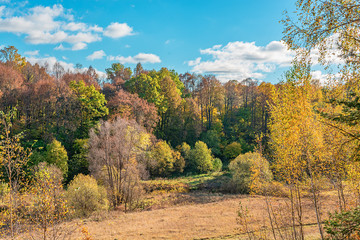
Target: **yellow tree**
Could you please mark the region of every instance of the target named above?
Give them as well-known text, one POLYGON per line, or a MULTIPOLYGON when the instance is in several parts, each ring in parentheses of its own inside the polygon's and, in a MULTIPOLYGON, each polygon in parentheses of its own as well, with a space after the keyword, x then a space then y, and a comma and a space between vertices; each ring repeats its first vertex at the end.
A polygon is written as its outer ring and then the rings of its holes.
POLYGON ((313 105, 314 87, 311 83, 311 78, 309 69, 306 63, 294 63, 293 68, 289 70, 286 75, 286 82, 281 85, 273 94, 273 102, 271 105, 270 137, 271 141, 271 146, 274 152, 274 168, 279 178, 289 184, 292 207, 293 225, 294 226, 293 233, 297 234, 295 227, 295 220, 297 220, 300 226, 300 237, 303 238, 303 230, 302 201, 302 196, 300 187, 301 183, 310 182, 310 187, 312 191, 315 210, 320 233, 323 239, 319 201, 319 193, 316 188, 316 180, 322 172, 323 165, 323 145, 322 127, 317 116, 313 110, 313 105))
POLYGON ((0 166, 2 171, 0 173, 5 180, 9 187, 9 192, 6 201, 7 209, 6 209, 0 213, 0 223, 9 227, 4 231, 13 239, 23 226, 22 222, 22 212, 18 210, 23 203, 20 191, 24 189, 25 183, 25 175, 24 168, 27 163, 31 153, 30 149, 25 149, 20 145, 21 134, 13 134, 13 125, 12 123, 16 115, 16 109, 13 109, 6 113, 0 111, 0 166))

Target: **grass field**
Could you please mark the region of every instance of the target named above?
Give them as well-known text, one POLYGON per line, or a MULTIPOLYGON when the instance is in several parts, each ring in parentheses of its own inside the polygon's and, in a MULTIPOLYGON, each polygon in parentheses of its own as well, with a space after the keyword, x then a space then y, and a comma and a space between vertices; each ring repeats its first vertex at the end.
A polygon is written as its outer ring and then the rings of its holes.
MULTIPOLYGON (((100 219, 94 220, 88 220, 84 222, 74 221, 81 226, 86 227, 93 239, 201 239, 246 239, 247 235, 240 232, 237 222, 237 211, 239 207, 239 201, 245 207, 251 211, 249 225, 253 228, 259 228, 263 223, 266 218, 265 204, 265 197, 259 196, 219 194, 204 192, 198 192, 194 193, 187 193, 177 194, 178 201, 175 205, 153 210, 128 213, 116 211, 100 219)), ((315 217, 313 213, 311 200, 305 198, 304 202, 305 224, 308 224, 305 228, 306 239, 316 239, 318 236, 316 232, 315 217)), ((333 210, 336 206, 336 200, 331 196, 327 196, 332 203, 325 206, 326 211, 333 210)), ((277 198, 272 200, 275 205, 285 204, 282 198, 277 198)), ((81 237, 80 233, 77 237, 81 237)))
MULTIPOLYGON (((227 173, 213 173, 179 178, 151 180, 144 182, 147 192, 143 207, 135 212, 125 213, 121 211, 97 212, 87 219, 76 219, 65 224, 71 228, 77 226, 77 231, 72 234, 71 239, 84 239, 80 229, 87 229, 92 240, 103 239, 109 240, 132 239, 248 239, 248 235, 243 232, 244 227, 238 223, 238 213, 240 202, 243 209, 248 209, 247 228, 257 234, 264 234, 271 239, 270 225, 267 216, 267 203, 271 203, 271 205, 280 216, 279 218, 284 222, 290 221, 289 214, 285 210, 290 206, 286 198, 257 196, 233 194, 226 194, 218 192, 214 192, 212 187, 216 186, 228 178, 227 173), (264 230, 265 225, 268 230, 264 230)), ((310 198, 303 198, 304 228, 306 239, 319 239, 313 205, 310 198)), ((337 198, 335 192, 329 190, 321 197, 323 218, 327 218, 327 212, 333 212, 337 207, 337 198)))

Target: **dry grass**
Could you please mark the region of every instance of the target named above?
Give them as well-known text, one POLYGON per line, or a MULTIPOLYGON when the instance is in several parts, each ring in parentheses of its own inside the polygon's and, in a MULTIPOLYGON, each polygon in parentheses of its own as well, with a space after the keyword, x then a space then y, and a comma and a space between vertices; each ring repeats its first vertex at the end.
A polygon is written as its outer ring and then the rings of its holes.
MULTIPOLYGON (((199 192, 197 193, 187 193, 179 194, 175 206, 167 206, 149 211, 145 211, 129 213, 123 213, 118 211, 112 212, 107 215, 102 217, 101 221, 89 220, 85 222, 74 221, 70 224, 79 224, 85 226, 88 230, 93 239, 246 239, 246 235, 239 233, 239 227, 237 224, 237 211, 240 200, 242 205, 252 211, 250 224, 255 230, 263 225, 266 218, 265 203, 265 197, 261 196, 235 195, 228 195, 199 192)), ((318 236, 316 232, 315 217, 313 213, 312 204, 309 199, 304 199, 305 223, 310 225, 305 228, 306 239, 316 239, 318 236)), ((327 204, 324 208, 324 212, 333 211, 336 207, 336 200, 332 194, 325 196, 324 200, 327 204)), ((286 205, 284 199, 275 197, 272 201, 275 206, 279 206, 286 205)), ((80 239, 81 235, 80 233, 73 239, 80 239)))

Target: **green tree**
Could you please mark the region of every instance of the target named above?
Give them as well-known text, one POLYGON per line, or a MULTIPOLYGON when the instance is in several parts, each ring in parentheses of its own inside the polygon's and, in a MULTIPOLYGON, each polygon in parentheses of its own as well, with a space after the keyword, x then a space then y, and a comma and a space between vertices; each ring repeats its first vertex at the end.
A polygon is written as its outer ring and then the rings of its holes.
POLYGON ((74 178, 74 176, 75 176, 81 173, 84 174, 89 174, 89 170, 88 153, 89 152, 88 145, 88 139, 76 139, 72 147, 73 149, 73 153, 70 159, 69 160, 69 168, 68 179, 70 180, 74 178))
POLYGON ((242 148, 241 144, 237 142, 233 142, 225 147, 224 151, 223 155, 224 154, 225 159, 229 161, 236 158, 236 157, 242 153, 242 148))
POLYGON ((65 176, 67 175, 68 169, 68 157, 67 152, 63 145, 59 141, 55 140, 54 140, 49 144, 47 145, 46 150, 43 156, 44 157, 44 161, 50 164, 54 165, 60 169, 65 176))
POLYGON ((155 146, 151 153, 151 157, 153 162, 156 163, 152 167, 152 171, 151 171, 153 175, 164 176, 168 176, 173 172, 175 171, 176 167, 175 165, 176 161, 174 150, 164 141, 159 141, 155 146))
POLYGON ((96 125, 99 120, 103 117, 107 116, 109 112, 107 106, 106 108, 106 103, 105 96, 97 90, 93 85, 87 87, 83 81, 72 81, 70 83, 70 87, 73 93, 76 97, 80 104, 80 112, 78 116, 78 121, 80 126, 78 129, 78 137, 81 138, 87 137, 90 129, 96 125))
POLYGON ((200 141, 196 142, 195 147, 190 151, 188 164, 188 168, 192 171, 203 173, 205 173, 209 172, 214 169, 213 168, 213 163, 214 159, 212 155, 211 151, 204 142, 200 141))

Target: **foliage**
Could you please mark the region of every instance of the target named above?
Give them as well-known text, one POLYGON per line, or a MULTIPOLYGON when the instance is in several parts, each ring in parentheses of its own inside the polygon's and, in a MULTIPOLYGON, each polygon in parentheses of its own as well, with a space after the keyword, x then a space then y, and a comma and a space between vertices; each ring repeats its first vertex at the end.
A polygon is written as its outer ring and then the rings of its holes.
POLYGON ((217 158, 214 158, 213 163, 213 171, 218 172, 222 170, 222 166, 223 166, 221 159, 217 158))
POLYGON ((64 192, 62 185, 62 171, 53 165, 48 165, 45 163, 41 163, 36 171, 33 185, 30 191, 31 199, 28 208, 29 220, 34 227, 32 232, 29 233, 32 239, 52 239, 66 236, 71 230, 60 224, 69 217, 69 208, 65 199, 64 192))
POLYGON ((66 198, 70 206, 72 206, 77 216, 89 216, 92 212, 100 210, 107 209, 108 205, 106 190, 104 187, 100 186, 94 178, 88 175, 79 174, 71 181, 68 187, 66 194, 66 198))
POLYGON ((46 150, 43 156, 43 160, 49 164, 54 165, 60 169, 64 175, 65 176, 67 175, 68 169, 68 157, 66 149, 63 146, 59 141, 55 140, 54 140, 49 144, 47 145, 46 150))
POLYGON ((79 137, 87 137, 90 128, 94 127, 98 120, 102 117, 106 116, 109 112, 107 106, 106 108, 106 103, 105 96, 98 91, 93 85, 87 87, 83 81, 72 81, 69 86, 75 95, 80 104, 80 117, 79 121, 81 126, 79 129, 81 131, 79 137))
POLYGON ((140 172, 140 160, 143 158, 150 143, 148 134, 136 122, 118 118, 112 122, 105 122, 101 121, 99 127, 91 130, 89 142, 89 156, 88 154, 90 172, 107 187, 112 206, 116 207, 123 203, 129 208, 125 210, 132 210, 136 205, 141 197, 140 172))
POLYGON ((242 147, 240 143, 236 142, 233 142, 231 143, 225 147, 224 151, 224 155, 225 159, 229 161, 234 159, 239 155, 242 153, 242 147))
POLYGON ((337 212, 330 214, 330 218, 325 221, 325 227, 324 227, 326 231, 329 235, 329 239, 358 239, 360 236, 360 208, 356 206, 356 208, 346 211, 341 212, 337 212))
POLYGON ((155 166, 152 166, 152 167, 151 171, 152 175, 161 176, 168 176, 173 172, 175 171, 175 166, 174 150, 172 150, 170 146, 164 141, 159 141, 155 146, 151 153, 151 157, 154 162, 155 162, 155 166))
POLYGON ((209 130, 202 135, 201 140, 205 143, 206 143, 209 148, 211 148, 212 153, 216 156, 220 156, 221 154, 221 140, 219 132, 215 130, 209 130))
POLYGON ((232 174, 232 183, 234 187, 233 191, 243 193, 250 193, 248 192, 260 193, 262 185, 272 180, 272 173, 271 173, 268 161, 264 158, 258 153, 254 153, 248 152, 248 153, 240 155, 232 161, 230 163, 229 168, 232 174))
POLYGON ((188 162, 187 162, 189 171, 192 171, 200 173, 206 173, 213 170, 213 162, 214 160, 212 156, 211 151, 204 142, 200 141, 196 142, 195 147, 190 151, 189 158, 188 162))
POLYGON ((69 167, 68 178, 68 179, 72 179, 77 175, 81 173, 84 174, 89 174, 89 171, 88 166, 89 168, 88 155, 89 150, 88 147, 88 139, 77 139, 74 141, 73 148, 73 152, 74 152, 68 162, 69 167))

